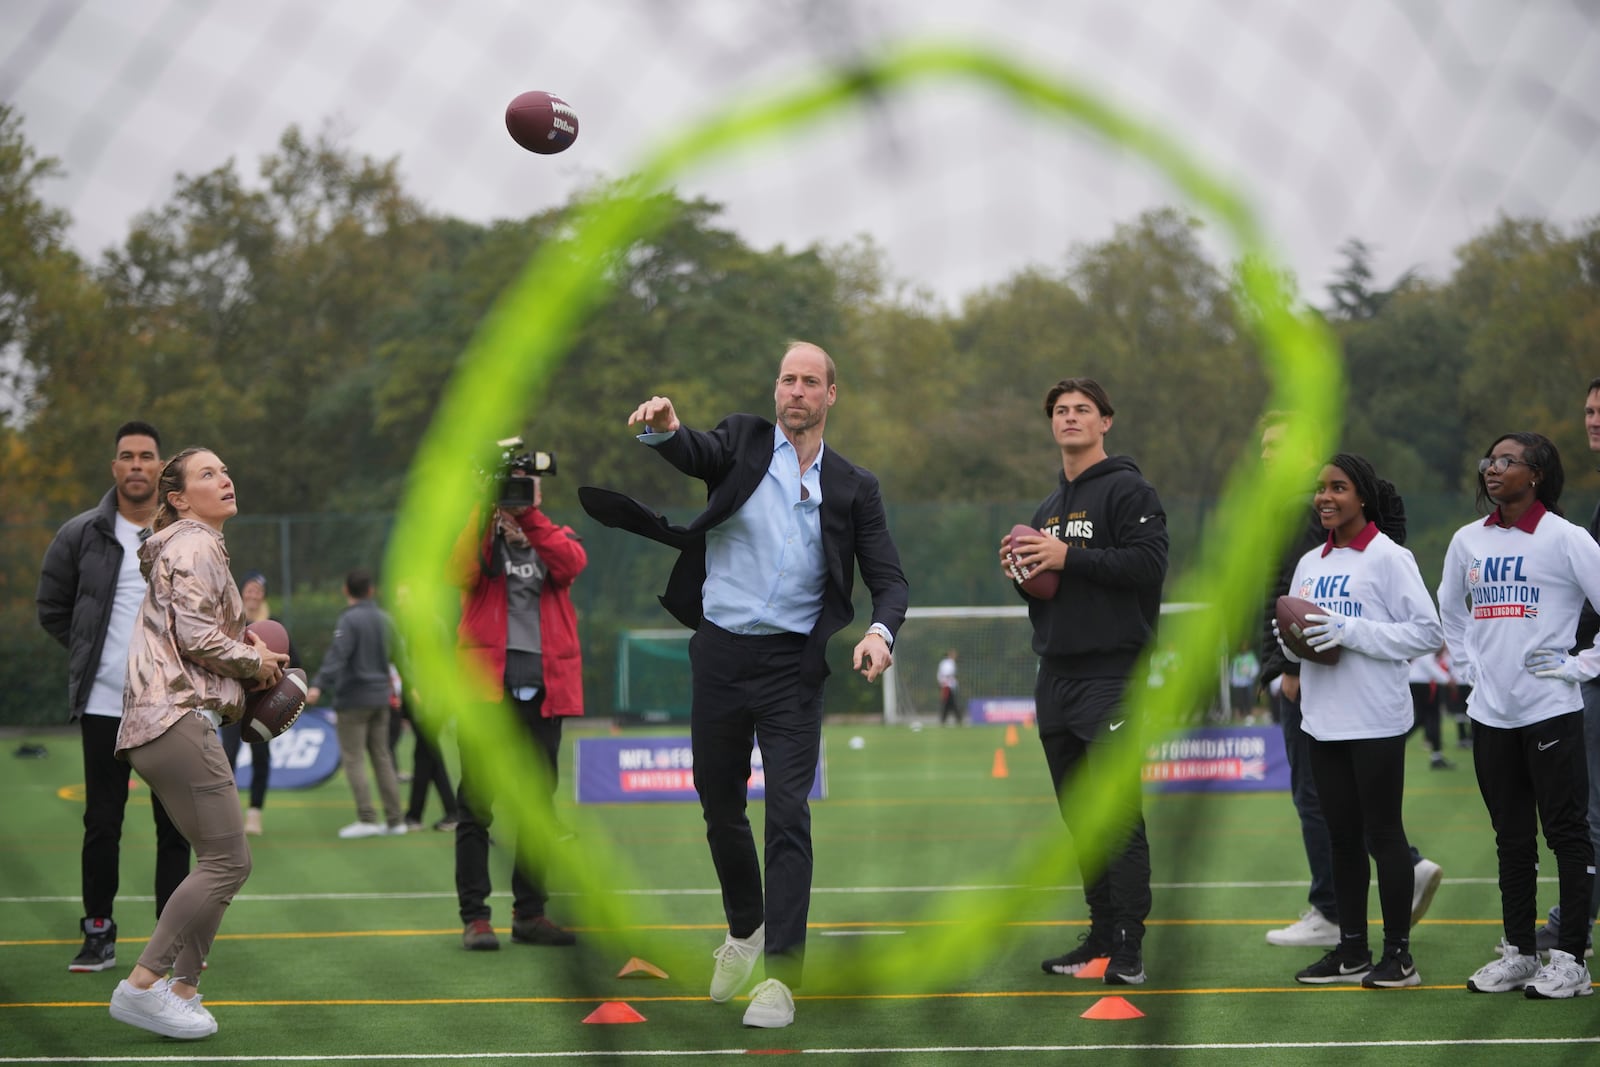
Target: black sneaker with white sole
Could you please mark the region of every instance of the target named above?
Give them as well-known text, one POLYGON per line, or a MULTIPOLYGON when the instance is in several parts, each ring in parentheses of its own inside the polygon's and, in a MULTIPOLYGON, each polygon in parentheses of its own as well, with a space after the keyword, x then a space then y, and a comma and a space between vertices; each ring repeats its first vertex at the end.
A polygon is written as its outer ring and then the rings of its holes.
POLYGON ((1362 978, 1361 983, 1365 988, 1401 988, 1420 985, 1421 981, 1410 953, 1405 950, 1385 951, 1379 962, 1362 978))
POLYGON ((1119 929, 1114 937, 1112 950, 1103 979, 1106 985, 1137 985, 1146 982, 1146 976, 1142 963, 1142 942, 1124 930, 1119 929))
POLYGON ((1358 948, 1342 945, 1325 954, 1321 959, 1297 973, 1296 981, 1303 984, 1329 984, 1340 983, 1359 984, 1373 968, 1370 951, 1365 946, 1358 948))
POLYGON ((1046 974, 1074 975, 1093 960, 1111 956, 1111 938, 1109 933, 1092 927, 1079 936, 1080 945, 1060 956, 1045 960, 1040 965, 1046 974))
POLYGON ((115 922, 110 919, 83 918, 81 925, 85 938, 81 950, 69 965, 69 972, 80 973, 90 973, 104 971, 117 965, 115 953, 117 930, 115 922))

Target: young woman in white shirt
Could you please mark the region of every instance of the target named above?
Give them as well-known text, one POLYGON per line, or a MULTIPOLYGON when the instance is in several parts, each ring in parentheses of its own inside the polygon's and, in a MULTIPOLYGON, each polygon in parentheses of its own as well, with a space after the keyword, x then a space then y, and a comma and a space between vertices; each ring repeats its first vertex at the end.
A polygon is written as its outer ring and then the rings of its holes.
POLYGON ((1340 940, 1330 952, 1295 975, 1302 984, 1359 983, 1368 988, 1397 988, 1421 984, 1409 944, 1413 880, 1411 852, 1402 819, 1406 736, 1414 723, 1407 660, 1440 647, 1442 634, 1437 612, 1411 553, 1401 546, 1405 536, 1404 504, 1391 483, 1378 477, 1370 462, 1359 456, 1339 453, 1320 470, 1312 505, 1329 537, 1324 545, 1307 552, 1296 566, 1289 593, 1325 607, 1325 614, 1309 616, 1304 636, 1316 651, 1342 648, 1337 664, 1301 663, 1302 728, 1310 739, 1310 761, 1332 846, 1334 892, 1339 906, 1340 940), (1369 850, 1376 867, 1384 946, 1375 966, 1368 940, 1369 850))
POLYGON ((1559 943, 1542 967, 1536 944, 1537 824, 1556 859, 1563 914, 1587 915, 1596 862, 1587 819, 1588 778, 1579 683, 1600 676, 1600 650, 1591 647, 1569 655, 1584 600, 1600 605, 1600 548, 1587 531, 1563 518, 1558 504, 1565 478, 1558 450, 1543 434, 1520 432, 1498 437, 1479 464, 1479 504, 1494 507, 1486 520, 1476 520, 1456 531, 1448 550, 1438 595, 1449 654, 1473 685, 1468 702, 1476 777, 1495 832, 1504 931, 1499 958, 1479 969, 1467 982, 1469 990, 1488 993, 1522 990, 1533 999, 1564 999, 1592 994, 1591 978, 1584 961, 1585 923, 1562 925, 1559 943))

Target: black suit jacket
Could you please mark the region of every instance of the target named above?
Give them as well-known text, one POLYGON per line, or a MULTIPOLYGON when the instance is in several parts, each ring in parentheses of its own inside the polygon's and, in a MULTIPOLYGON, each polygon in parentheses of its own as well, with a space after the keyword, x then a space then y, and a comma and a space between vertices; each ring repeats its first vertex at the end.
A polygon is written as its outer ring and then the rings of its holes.
MULTIPOLYGON (((734 514, 754 492, 771 463, 774 424, 751 414, 730 415, 709 433, 683 426, 655 450, 678 469, 708 483, 707 507, 686 526, 671 525, 661 514, 620 493, 592 486, 579 487, 579 500, 587 513, 606 526, 623 529, 674 547, 681 552, 660 601, 679 622, 696 630, 702 619, 706 532, 734 514)), ((820 476, 822 488, 821 531, 827 570, 821 613, 812 631, 802 661, 802 680, 818 685, 827 676, 826 642, 853 619, 851 599, 856 561, 872 598, 872 620, 896 634, 908 608, 908 586, 889 530, 877 480, 869 471, 854 465, 832 448, 823 451, 820 476)))

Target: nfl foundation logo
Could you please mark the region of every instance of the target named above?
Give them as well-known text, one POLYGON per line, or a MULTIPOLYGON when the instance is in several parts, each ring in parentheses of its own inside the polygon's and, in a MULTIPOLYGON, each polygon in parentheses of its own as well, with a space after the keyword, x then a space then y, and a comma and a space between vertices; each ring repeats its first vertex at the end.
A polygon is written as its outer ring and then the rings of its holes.
POLYGON ((1312 579, 1308 578, 1302 582, 1296 595, 1301 599, 1310 600, 1312 595, 1313 587, 1312 579))
POLYGON ((1469 584, 1476 584, 1480 581, 1482 569, 1482 563, 1481 558, 1474 558, 1470 564, 1467 573, 1467 579, 1469 584))

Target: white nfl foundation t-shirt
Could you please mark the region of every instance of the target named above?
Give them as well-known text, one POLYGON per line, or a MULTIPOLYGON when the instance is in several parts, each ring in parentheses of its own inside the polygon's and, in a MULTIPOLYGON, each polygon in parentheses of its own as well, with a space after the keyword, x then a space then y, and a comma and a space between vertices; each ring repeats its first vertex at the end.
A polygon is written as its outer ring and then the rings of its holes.
POLYGON ((137 613, 146 592, 146 584, 140 572, 138 553, 142 528, 118 514, 115 519, 115 534, 123 549, 122 563, 117 578, 113 602, 100 662, 84 713, 121 718, 127 670, 127 653, 137 613))

